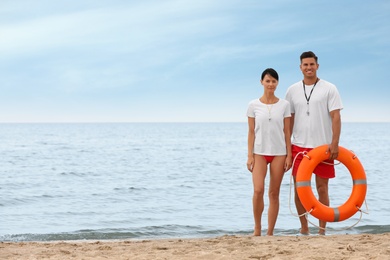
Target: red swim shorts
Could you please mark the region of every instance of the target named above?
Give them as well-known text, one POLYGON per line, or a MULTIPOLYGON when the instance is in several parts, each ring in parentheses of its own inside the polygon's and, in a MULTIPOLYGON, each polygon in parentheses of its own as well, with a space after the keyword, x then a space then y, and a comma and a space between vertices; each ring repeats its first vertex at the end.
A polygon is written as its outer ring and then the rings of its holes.
MULTIPOLYGON (((332 160, 327 160, 324 162, 331 163, 332 165, 321 163, 317 165, 313 172, 320 177, 325 178, 334 178, 335 176, 334 161, 332 160)), ((294 145, 292 145, 292 156, 293 160, 299 152, 304 152, 304 151, 308 152, 313 149, 311 148, 304 148, 294 145)), ((298 169, 300 163, 303 157, 303 154, 299 154, 295 160, 292 173, 294 177, 295 176, 296 176, 298 169)))

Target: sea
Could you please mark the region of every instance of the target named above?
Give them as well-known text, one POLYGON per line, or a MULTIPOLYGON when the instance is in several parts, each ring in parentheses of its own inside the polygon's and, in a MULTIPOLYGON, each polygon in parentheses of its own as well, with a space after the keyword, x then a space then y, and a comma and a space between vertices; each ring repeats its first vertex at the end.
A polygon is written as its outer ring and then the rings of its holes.
MULTIPOLYGON (((43 241, 76 240, 192 238, 216 237, 226 235, 250 235, 253 231, 252 197, 253 191, 251 173, 246 169, 247 151, 247 123, 236 123, 8 123, 0 123, 0 241, 43 241)), ((345 221, 328 223, 327 235, 348 234, 373 234, 390 232, 390 123, 347 123, 342 124, 340 145, 355 153, 365 169, 368 185, 365 203, 355 215, 345 221)), ((274 234, 278 236, 296 236, 299 230, 299 222, 293 201, 291 171, 287 171, 283 179, 280 194, 280 208, 274 234)), ((336 169, 336 178, 330 180, 329 187, 331 206, 341 205, 349 198, 352 187, 352 176, 343 164, 337 164, 336 169)), ((268 200, 267 194, 269 179, 269 174, 266 178, 265 207, 262 218, 262 234, 266 235, 268 200)), ((318 220, 309 215, 311 233, 317 233, 318 220)))

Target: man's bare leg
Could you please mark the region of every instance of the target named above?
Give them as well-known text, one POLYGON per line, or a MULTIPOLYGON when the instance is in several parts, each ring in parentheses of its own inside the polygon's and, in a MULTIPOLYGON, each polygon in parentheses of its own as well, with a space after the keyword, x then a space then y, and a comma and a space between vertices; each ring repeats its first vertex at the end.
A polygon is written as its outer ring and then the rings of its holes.
MULTIPOLYGON (((308 225, 308 222, 305 216, 306 215, 300 216, 306 212, 306 210, 303 206, 299 198, 296 187, 295 188, 295 197, 294 197, 296 209, 297 209, 297 212, 300 217, 299 218, 301 225, 300 233, 304 235, 308 235, 310 233, 308 225)), ((296 182, 296 178, 294 175, 294 185, 296 182)))
MULTIPOLYGON (((329 179, 320 177, 316 175, 316 186, 319 198, 319 201, 323 204, 327 206, 331 205, 330 204, 328 190, 328 185, 329 179)), ((325 235, 326 227, 326 222, 321 220, 319 222, 319 226, 320 228, 318 233, 321 235, 325 235)))

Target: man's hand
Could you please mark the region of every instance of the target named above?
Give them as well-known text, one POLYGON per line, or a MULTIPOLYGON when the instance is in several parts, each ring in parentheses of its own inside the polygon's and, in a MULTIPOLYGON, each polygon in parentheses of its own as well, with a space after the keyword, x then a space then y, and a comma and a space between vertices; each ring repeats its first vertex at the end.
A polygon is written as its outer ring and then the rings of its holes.
POLYGON ((332 160, 336 159, 338 156, 339 152, 339 148, 338 144, 330 144, 327 149, 327 153, 329 153, 329 159, 332 160))

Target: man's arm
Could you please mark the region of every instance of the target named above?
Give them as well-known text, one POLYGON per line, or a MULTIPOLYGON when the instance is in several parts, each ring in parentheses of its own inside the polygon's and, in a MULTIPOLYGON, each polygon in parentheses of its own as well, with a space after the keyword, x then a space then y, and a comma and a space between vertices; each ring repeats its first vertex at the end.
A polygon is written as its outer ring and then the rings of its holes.
POLYGON ((341 130, 341 120, 340 109, 337 109, 332 111, 331 110, 330 114, 332 122, 332 140, 330 145, 329 146, 328 151, 330 155, 329 159, 336 159, 338 155, 339 151, 339 142, 341 130))

